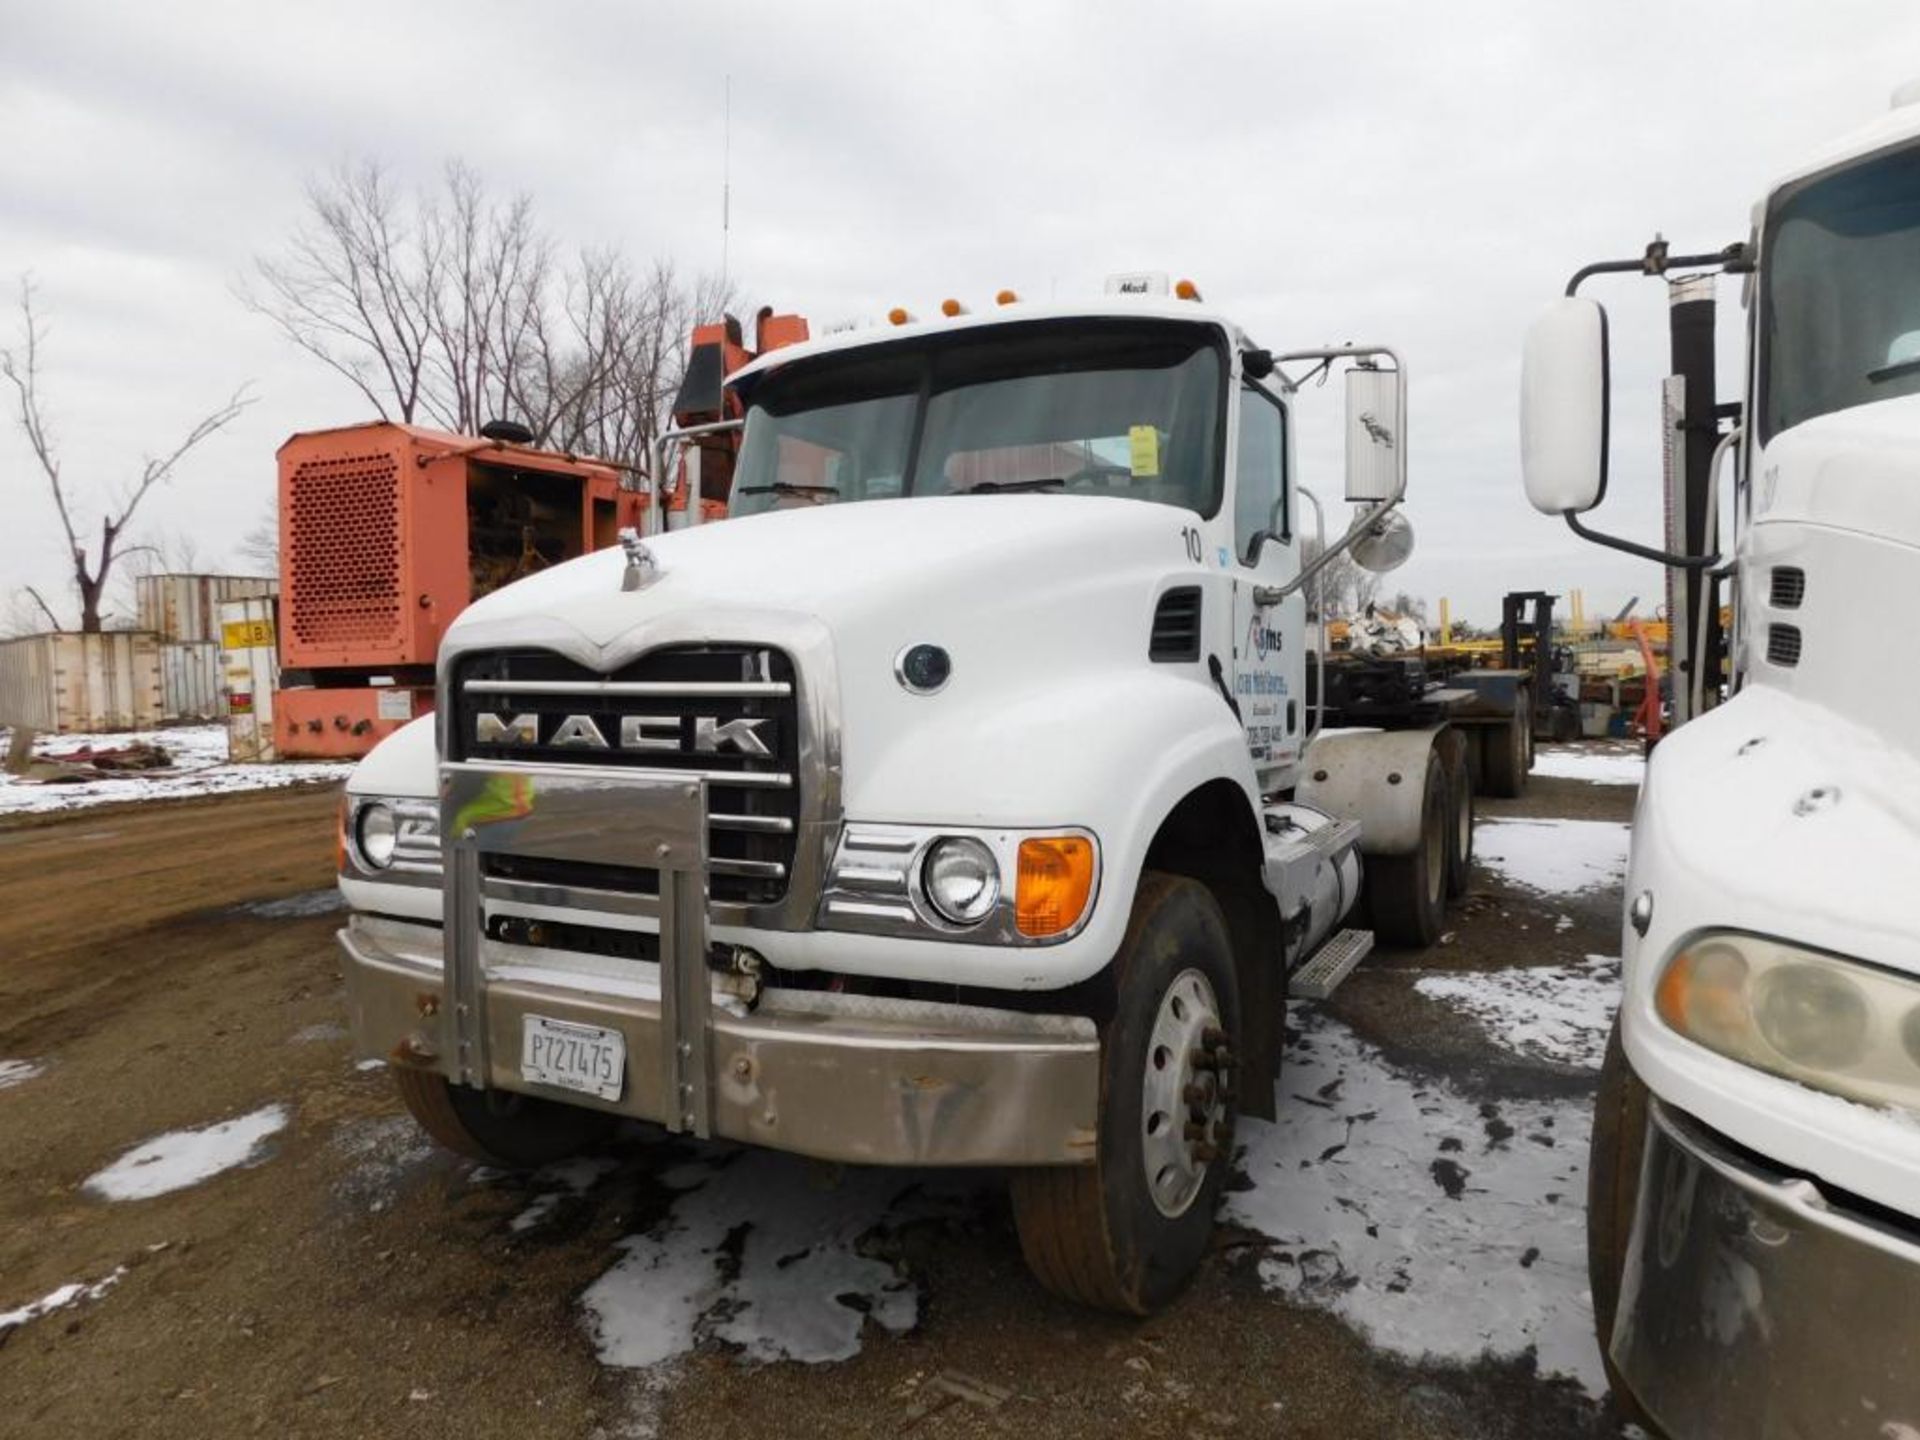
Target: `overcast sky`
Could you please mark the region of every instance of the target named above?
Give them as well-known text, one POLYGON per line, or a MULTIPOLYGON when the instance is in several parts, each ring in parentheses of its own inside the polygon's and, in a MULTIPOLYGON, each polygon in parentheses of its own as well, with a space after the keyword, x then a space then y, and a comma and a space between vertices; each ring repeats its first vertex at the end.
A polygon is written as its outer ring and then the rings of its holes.
MULTIPOLYGON (((747 5, 264 4, 179 0, 165 6, 0 0, 0 278, 33 272, 51 328, 43 378, 68 476, 83 495, 116 484, 245 380, 260 402, 148 500, 146 534, 191 535, 205 569, 225 568, 272 495, 275 448, 289 433, 368 418, 363 400, 235 301, 233 287, 300 216, 303 182, 344 158, 380 157, 405 181, 432 182, 445 158, 464 157, 500 191, 528 190, 556 239, 719 268, 723 76, 733 76, 731 271, 746 293, 828 323, 1012 287, 1033 298, 1093 295, 1109 271, 1148 267, 1186 276, 1273 349, 1359 338, 1395 344, 1410 361, 1413 560, 1393 581, 1485 624, 1507 588, 1584 589, 1590 613, 1655 594, 1657 571, 1581 543, 1524 503, 1517 471, 1518 354, 1526 323, 1583 261, 1637 254, 1656 229, 1690 250, 1742 239, 1768 179, 1823 142, 1880 114, 1897 83, 1920 74, 1920 9, 1909 0, 1748 0, 1744 3, 1322 3, 747 5)), ((1656 378, 1665 366, 1664 295, 1653 281, 1616 281, 1597 291, 1614 309, 1616 457, 1604 523, 1649 538, 1658 526, 1656 378)), ((0 604, 17 585, 64 586, 57 522, 11 418, 0 433, 0 604)), ((1303 402, 1306 478, 1337 495, 1337 388, 1303 402)), ((1723 343, 1737 344, 1738 291, 1723 286, 1723 343)))

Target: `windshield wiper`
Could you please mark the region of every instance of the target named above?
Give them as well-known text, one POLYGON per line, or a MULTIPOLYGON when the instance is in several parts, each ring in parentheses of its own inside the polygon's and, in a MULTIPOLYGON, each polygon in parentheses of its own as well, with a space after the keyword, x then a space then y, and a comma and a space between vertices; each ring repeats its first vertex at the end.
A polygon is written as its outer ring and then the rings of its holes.
POLYGON ((1037 492, 1055 488, 1064 489, 1067 483, 1065 477, 1047 477, 1012 481, 981 481, 953 492, 957 494, 1037 492))
POLYGON ((740 487, 737 493, 743 496, 766 494, 803 498, 817 502, 822 496, 838 496, 840 487, 833 485, 812 485, 789 482, 774 482, 767 484, 740 487))
POLYGON ((1871 383, 1881 383, 1920 371, 1920 356, 1915 358, 1890 364, 1867 372, 1866 379, 1871 383))

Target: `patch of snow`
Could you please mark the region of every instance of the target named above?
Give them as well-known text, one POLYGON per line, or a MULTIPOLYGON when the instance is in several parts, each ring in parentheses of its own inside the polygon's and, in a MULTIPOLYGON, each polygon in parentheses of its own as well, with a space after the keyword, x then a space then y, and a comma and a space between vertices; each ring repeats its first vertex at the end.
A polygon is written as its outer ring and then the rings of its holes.
POLYGON ((385 1068, 387 1062, 379 1057, 361 1059, 355 1063, 354 1069, 359 1072, 367 1072, 385 1068))
POLYGON ((1620 959, 1590 955, 1584 965, 1511 968, 1485 972, 1452 972, 1424 975, 1414 983, 1416 992, 1447 1003, 1477 1020, 1498 1043, 1522 1054, 1598 1070, 1620 995, 1620 959))
POLYGON ((101 1280, 89 1283, 75 1282, 60 1286, 39 1299, 17 1309, 0 1312, 0 1340, 13 1329, 71 1305, 96 1300, 114 1286, 126 1273, 125 1266, 119 1266, 101 1280))
POLYGON ((290 1043, 303 1044, 329 1042, 346 1038, 347 1032, 345 1027, 337 1022, 324 1022, 305 1026, 290 1037, 290 1043))
POLYGON ((45 1071, 44 1063, 32 1060, 0 1060, 0 1091, 36 1078, 45 1071))
POLYGON ((1483 820, 1475 829, 1474 860, 1503 879, 1527 889, 1547 895, 1577 894, 1617 884, 1624 878, 1627 863, 1630 827, 1622 822, 1557 819, 1514 819, 1483 820))
POLYGON ((527 1206, 509 1222, 509 1232, 517 1234, 533 1229, 547 1220, 566 1198, 584 1196, 605 1176, 617 1168, 614 1160, 598 1157, 582 1157, 543 1167, 532 1176, 536 1183, 551 1187, 537 1194, 527 1206))
POLYGON ((304 918, 327 914, 345 909, 345 899, 336 885, 285 897, 244 903, 234 907, 236 912, 269 919, 304 918))
POLYGON ((1311 1010, 1295 1010, 1304 1030, 1288 1049, 1278 1122, 1241 1121, 1242 1165, 1253 1187, 1228 1194, 1224 1216, 1268 1236, 1272 1245, 1258 1267, 1263 1282, 1288 1296, 1333 1310, 1376 1345, 1408 1357, 1466 1361, 1533 1350, 1542 1373, 1573 1375, 1596 1397, 1607 1389, 1593 1330, 1585 1261, 1584 1196, 1591 1107, 1583 1101, 1476 1103, 1445 1084, 1405 1077, 1339 1022, 1311 1010))
POLYGON ((349 1202, 364 1204, 371 1213, 381 1213, 393 1203, 407 1174, 435 1158, 436 1147, 409 1115, 389 1115, 344 1122, 332 1137, 331 1147, 348 1161, 348 1169, 336 1186, 349 1202))
POLYGON ((1567 747, 1541 747, 1536 753, 1532 774, 1545 777, 1573 779, 1598 784, 1639 786, 1644 780, 1646 761, 1643 754, 1616 750, 1602 750, 1567 747))
POLYGON ((721 1154, 668 1171, 658 1179, 681 1193, 669 1212, 649 1230, 620 1241, 624 1256, 582 1296, 590 1331, 604 1364, 636 1368, 656 1367, 709 1338, 737 1345, 747 1360, 817 1363, 845 1360, 858 1352, 868 1321, 894 1334, 909 1331, 919 1318, 919 1291, 890 1264, 862 1252, 865 1236, 917 1220, 955 1215, 974 1205, 984 1180, 945 1173, 930 1181, 884 1170, 851 1171, 831 1190, 811 1186, 803 1161, 761 1150, 721 1154))
POLYGON ((147 1199, 197 1184, 228 1169, 255 1164, 265 1158, 265 1141, 286 1127, 291 1114, 285 1105, 273 1104, 234 1119, 195 1129, 169 1132, 135 1147, 85 1182, 84 1188, 97 1197, 112 1201, 147 1199))
MULTIPOLYGON (((44 784, 0 772, 0 816, 76 810, 104 804, 190 797, 343 780, 354 766, 352 761, 324 761, 237 765, 227 763, 226 727, 213 723, 135 732, 35 736, 34 755, 54 759, 87 748, 119 748, 140 739, 167 749, 175 763, 169 770, 127 773, 84 782, 44 784)), ((4 745, 7 732, 0 728, 0 745, 4 745)))

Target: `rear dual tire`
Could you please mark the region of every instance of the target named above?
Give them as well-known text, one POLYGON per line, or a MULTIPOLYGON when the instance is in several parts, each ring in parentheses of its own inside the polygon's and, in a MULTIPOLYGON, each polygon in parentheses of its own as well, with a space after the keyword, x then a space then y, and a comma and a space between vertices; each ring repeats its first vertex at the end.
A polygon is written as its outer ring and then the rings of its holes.
MULTIPOLYGON (((1380 942, 1406 948, 1426 948, 1438 940, 1444 928, 1446 899, 1451 887, 1453 853, 1459 842, 1454 833, 1455 808, 1449 801, 1449 785, 1457 791, 1459 778, 1449 776, 1449 767, 1436 749, 1429 751, 1422 779, 1420 834, 1415 848, 1408 854, 1369 856, 1365 859, 1369 920, 1380 942)), ((1465 869, 1460 869, 1460 882, 1464 890, 1465 869)), ((1466 851, 1470 858, 1470 831, 1466 851)))

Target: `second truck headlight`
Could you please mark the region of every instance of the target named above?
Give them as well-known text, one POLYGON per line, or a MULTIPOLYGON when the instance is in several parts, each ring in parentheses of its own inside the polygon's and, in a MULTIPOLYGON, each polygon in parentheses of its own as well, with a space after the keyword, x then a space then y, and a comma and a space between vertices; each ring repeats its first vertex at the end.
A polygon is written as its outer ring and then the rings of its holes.
POLYGON ((1920 1110, 1920 982, 1865 965, 1755 936, 1721 932, 1697 936, 1671 956, 1661 970, 1655 994, 1656 1011, 1668 1028, 1719 1054, 1804 1085, 1862 1103, 1920 1110))

